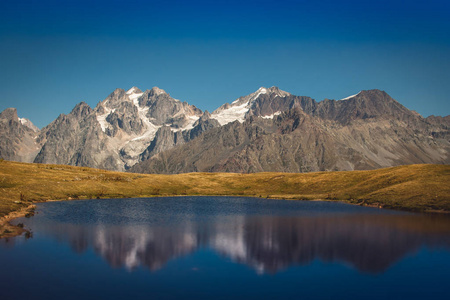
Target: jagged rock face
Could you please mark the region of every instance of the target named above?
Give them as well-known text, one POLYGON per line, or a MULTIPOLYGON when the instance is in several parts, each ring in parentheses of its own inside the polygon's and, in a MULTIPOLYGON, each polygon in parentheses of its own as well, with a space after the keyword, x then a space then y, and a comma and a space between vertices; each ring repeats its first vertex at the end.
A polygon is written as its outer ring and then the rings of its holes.
POLYGON ((8 160, 12 160, 24 162, 32 162, 37 153, 38 153, 41 146, 36 140, 39 130, 29 119, 19 118, 17 114, 17 110, 14 108, 8 108, 0 113, 0 158, 8 160))
POLYGON ((141 156, 141 160, 145 160, 151 157, 155 154, 169 149, 176 145, 179 140, 180 135, 179 132, 173 132, 168 126, 164 126, 159 128, 154 138, 147 149, 143 152, 141 156))
POLYGON ((158 153, 168 150, 174 147, 174 146, 183 144, 195 138, 200 135, 204 132, 208 130, 217 127, 221 127, 217 120, 210 118, 210 113, 206 111, 194 124, 192 129, 183 131, 172 131, 169 127, 165 126, 159 128, 154 138, 147 149, 142 153, 140 157, 141 161, 147 160, 158 153))
POLYGON ((428 129, 427 127, 427 133, 437 139, 445 140, 449 141, 450 139, 450 115, 445 117, 437 116, 430 116, 425 119, 426 122, 431 125, 428 129))
POLYGON ((138 134, 143 131, 144 125, 141 119, 139 119, 138 113, 138 109, 133 105, 129 103, 125 102, 116 110, 112 112, 107 116, 105 120, 109 125, 106 131, 105 131, 109 136, 113 137, 121 130, 129 135, 138 134))
POLYGON ((61 114, 57 119, 42 130, 39 139, 45 141, 44 145, 39 153, 33 162, 40 163, 65 164, 80 166, 94 166, 106 169, 117 169, 118 154, 113 151, 108 145, 105 140, 107 136, 103 133, 99 123, 98 123, 93 110, 87 104, 82 102, 75 107, 68 115, 61 114))
POLYGON ((170 124, 173 128, 185 128, 192 127, 192 124, 202 115, 202 111, 197 108, 196 107, 172 98, 163 90, 155 87, 149 91, 146 91, 139 100, 139 106, 144 107, 149 107, 147 114, 147 117, 156 125, 170 124))
POLYGON ((193 139, 201 134, 206 131, 213 128, 220 127, 220 123, 215 119, 211 119, 211 114, 207 111, 205 111, 203 115, 194 123, 193 128, 193 129, 189 131, 189 140, 193 139))

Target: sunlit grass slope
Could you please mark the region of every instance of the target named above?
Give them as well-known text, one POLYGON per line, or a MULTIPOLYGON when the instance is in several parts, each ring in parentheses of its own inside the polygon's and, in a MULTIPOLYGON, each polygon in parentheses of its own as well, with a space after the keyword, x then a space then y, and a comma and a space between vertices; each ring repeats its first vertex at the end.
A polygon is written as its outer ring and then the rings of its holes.
POLYGON ((433 210, 450 211, 450 165, 412 165, 367 171, 323 172, 301 174, 285 173, 264 173, 246 174, 224 173, 194 173, 174 175, 150 175, 114 172, 89 168, 57 165, 32 164, 4 161, 0 161, 0 217, 36 202, 54 200, 131 197, 171 196, 176 195, 233 195, 310 200, 317 199, 346 201, 351 203, 417 211, 428 211, 433 210))

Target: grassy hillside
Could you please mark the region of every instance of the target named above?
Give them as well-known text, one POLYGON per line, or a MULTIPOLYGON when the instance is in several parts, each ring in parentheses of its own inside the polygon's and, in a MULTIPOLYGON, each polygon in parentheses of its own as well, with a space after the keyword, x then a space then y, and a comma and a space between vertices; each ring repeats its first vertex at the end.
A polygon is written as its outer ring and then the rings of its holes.
POLYGON ((433 211, 438 210, 450 212, 450 165, 410 165, 369 171, 323 172, 301 174, 285 173, 265 173, 245 174, 223 173, 194 173, 174 175, 149 175, 114 172, 89 168, 57 165, 32 164, 4 161, 0 161, 0 217, 28 206, 33 203, 51 200, 130 197, 170 196, 175 195, 232 195, 311 200, 316 199, 341 200, 356 204, 373 205, 390 208, 418 211, 433 211))

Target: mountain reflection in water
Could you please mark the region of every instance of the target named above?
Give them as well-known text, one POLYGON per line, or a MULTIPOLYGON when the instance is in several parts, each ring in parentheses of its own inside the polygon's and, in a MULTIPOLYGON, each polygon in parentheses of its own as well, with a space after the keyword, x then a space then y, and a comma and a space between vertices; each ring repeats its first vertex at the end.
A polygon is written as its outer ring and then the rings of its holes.
POLYGON ((322 261, 344 263, 353 267, 362 272, 377 273, 385 271, 395 262, 425 246, 433 248, 438 247, 450 251, 450 219, 446 217, 408 214, 403 215, 389 214, 331 214, 310 216, 285 216, 231 215, 219 216, 198 222, 187 220, 164 226, 156 224, 120 225, 91 224, 86 225, 48 222, 34 224, 32 229, 62 241, 67 241, 74 251, 81 253, 91 247, 113 267, 125 267, 133 269, 139 266, 144 266, 151 270, 161 269, 169 260, 190 254, 201 248, 208 248, 236 262, 248 265, 262 273, 274 273, 294 265, 305 265, 317 259, 322 261))

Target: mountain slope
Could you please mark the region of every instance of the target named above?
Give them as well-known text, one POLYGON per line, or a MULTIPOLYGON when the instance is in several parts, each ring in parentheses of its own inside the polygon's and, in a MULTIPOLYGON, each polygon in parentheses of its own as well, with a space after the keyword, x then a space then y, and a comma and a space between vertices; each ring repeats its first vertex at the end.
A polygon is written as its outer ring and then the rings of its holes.
MULTIPOLYGON (((364 91, 349 99, 339 101, 329 100, 320 103, 303 101, 295 97, 290 100, 294 108, 270 119, 252 117, 247 111, 245 117, 247 121, 230 123, 220 128, 212 129, 196 139, 155 156, 134 166, 130 171, 145 173, 178 173, 199 171, 252 172, 268 171, 275 172, 301 172, 335 170, 361 170, 416 163, 435 163, 446 164, 450 163, 450 134, 447 126, 439 122, 430 122, 414 112, 409 111, 385 93, 377 90, 364 91)), ((249 113, 255 105, 251 103, 249 113)))

